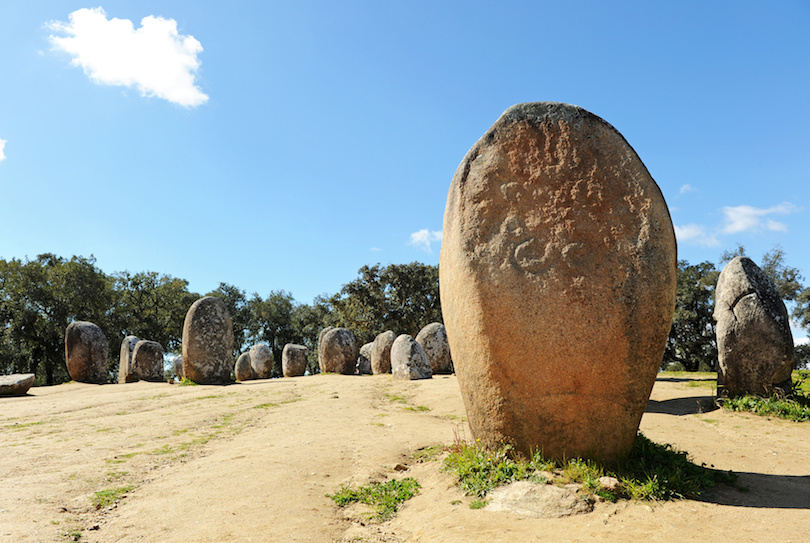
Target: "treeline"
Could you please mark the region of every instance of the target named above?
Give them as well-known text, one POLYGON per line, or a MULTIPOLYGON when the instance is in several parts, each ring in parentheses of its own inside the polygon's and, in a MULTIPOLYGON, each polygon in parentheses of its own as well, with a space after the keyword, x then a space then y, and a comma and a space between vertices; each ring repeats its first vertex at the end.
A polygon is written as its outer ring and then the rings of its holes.
MULTIPOLYGON (((706 261, 693 265, 684 260, 678 261, 678 281, 675 313, 661 368, 663 370, 704 371, 716 371, 718 353, 716 339, 715 322, 712 316, 714 309, 715 289, 722 266, 737 256, 745 256, 745 248, 740 245, 735 250, 723 252, 720 259, 720 270, 711 262, 706 261)), ((752 258, 774 283, 781 297, 792 310, 791 314, 795 322, 806 330, 810 330, 810 288, 802 284, 803 278, 798 269, 787 265, 785 253, 781 247, 776 246, 762 256, 761 262, 752 258)), ((796 348, 795 368, 807 367, 810 362, 810 346, 805 344, 796 348)))
MULTIPOLYGON (((184 318, 189 306, 202 295, 188 290, 188 281, 154 272, 119 272, 108 275, 95 266, 95 259, 76 256, 68 259, 45 253, 32 260, 0 260, 0 374, 36 373, 36 384, 57 384, 70 380, 65 364, 64 333, 69 322, 86 319, 102 327, 111 346, 108 364, 110 381, 117 381, 119 347, 124 336, 131 335, 160 342, 168 353, 180 353, 184 318)), ((386 329, 415 336, 422 327, 432 322, 442 322, 437 266, 414 264, 362 266, 357 277, 334 294, 316 297, 311 304, 296 303, 291 294, 282 290, 272 291, 265 296, 249 294, 235 286, 221 282, 217 289, 205 294, 221 297, 231 313, 234 329, 234 358, 254 344, 267 343, 274 353, 274 375, 281 376, 281 354, 285 343, 298 343, 309 347, 309 373, 317 373, 317 337, 325 326, 344 326, 354 331, 359 346, 386 329)), ((714 293, 719 271, 711 261, 693 265, 681 259, 678 264, 678 284, 676 309, 661 368, 691 371, 717 371, 717 349, 713 316, 714 293)), ((800 326, 810 330, 810 288, 803 286, 800 271, 787 265, 783 250, 776 246, 757 263, 775 283, 782 297, 793 307, 792 316, 800 326)), ((806 345, 796 348, 797 368, 810 363, 810 347, 806 345)), ((721 265, 744 252, 743 246, 721 255, 721 265)))
MULTIPOLYGON (((180 353, 185 314, 191 304, 202 295, 188 290, 188 281, 152 272, 106 274, 95 265, 95 259, 77 256, 67 259, 51 254, 43 254, 32 260, 0 260, 0 374, 35 373, 37 385, 62 383, 70 380, 65 364, 64 335, 67 325, 74 320, 88 320, 102 327, 110 346, 108 365, 110 382, 117 381, 119 348, 124 336, 131 335, 160 342, 168 353, 180 353)), ((353 330, 359 344, 370 341, 380 332, 388 329, 415 336, 422 327, 431 322, 441 322, 441 310, 438 292, 438 268, 414 262, 406 265, 364 266, 356 278, 334 295, 317 297, 312 304, 299 304, 284 290, 272 291, 264 297, 257 293, 249 294, 233 285, 221 283, 217 289, 204 294, 221 297, 231 313, 234 329, 234 357, 254 344, 267 343, 274 352, 274 375, 281 375, 281 354, 285 343, 298 343, 309 347, 310 373, 317 373, 317 337, 324 326, 344 326, 353 330)))

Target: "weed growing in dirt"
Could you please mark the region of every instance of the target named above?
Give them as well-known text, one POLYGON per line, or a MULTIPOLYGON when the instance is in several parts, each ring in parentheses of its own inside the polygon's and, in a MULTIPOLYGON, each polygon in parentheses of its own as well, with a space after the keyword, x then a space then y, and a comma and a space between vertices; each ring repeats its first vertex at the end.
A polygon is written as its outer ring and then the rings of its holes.
POLYGON ((719 402, 725 410, 736 412, 750 412, 758 415, 776 417, 799 422, 810 421, 810 397, 795 393, 792 398, 785 398, 774 395, 768 398, 748 395, 736 398, 723 399, 719 402))
POLYGON ((98 509, 118 502, 128 493, 134 489, 133 485, 124 486, 100 491, 94 493, 92 500, 93 505, 98 509))
POLYGON ((393 518, 401 504, 418 493, 420 486, 415 479, 408 477, 401 480, 391 480, 384 483, 376 483, 354 489, 344 484, 335 494, 327 494, 326 496, 334 501, 338 506, 343 507, 355 502, 359 502, 373 507, 376 513, 373 517, 383 522, 393 518))
POLYGON ((690 462, 686 453, 676 450, 670 445, 658 445, 639 433, 630 454, 626 459, 609 469, 591 460, 575 458, 563 463, 545 459, 538 453, 528 460, 518 457, 508 444, 495 451, 489 451, 477 444, 458 442, 449 448, 442 469, 456 474, 458 487, 481 500, 494 488, 516 481, 529 480, 538 483, 549 483, 557 485, 578 484, 584 497, 593 499, 596 495, 611 502, 624 498, 642 500, 663 500, 698 497, 703 491, 719 483, 736 486, 736 475, 731 472, 723 472, 690 462), (602 486, 599 479, 606 476, 616 479, 619 483, 610 489, 602 486))
POLYGON ((178 384, 178 386, 198 386, 198 383, 195 382, 185 377, 183 377, 181 381, 178 384))

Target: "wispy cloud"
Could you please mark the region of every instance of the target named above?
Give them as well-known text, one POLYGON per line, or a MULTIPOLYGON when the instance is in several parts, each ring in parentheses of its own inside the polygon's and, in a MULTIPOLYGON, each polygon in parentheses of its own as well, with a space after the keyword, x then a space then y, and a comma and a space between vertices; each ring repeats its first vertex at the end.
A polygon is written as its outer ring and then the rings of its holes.
POLYGON ((430 231, 427 229, 423 229, 411 234, 410 237, 409 245, 418 247, 429 253, 433 253, 431 244, 434 242, 441 242, 442 238, 442 231, 430 231))
POLYGON ((137 88, 143 96, 154 96, 185 107, 194 107, 204 104, 209 98, 195 84, 196 73, 202 62, 196 56, 203 51, 202 45, 193 36, 178 34, 176 21, 150 15, 142 19, 140 28, 136 29, 130 20, 113 18, 108 20, 105 12, 101 7, 91 9, 83 8, 69 14, 69 22, 54 21, 47 24, 47 28, 56 33, 49 38, 55 49, 62 50, 72 56, 71 64, 82 68, 89 78, 99 84, 137 88))
POLYGON ((715 247, 720 245, 720 243, 716 236, 712 234, 708 234, 703 226, 695 224, 689 224, 681 226, 674 225, 677 242, 691 241, 707 247, 715 247))
POLYGON ((744 205, 732 207, 722 207, 724 218, 723 233, 729 234, 750 231, 757 231, 763 228, 773 231, 787 231, 787 226, 783 223, 778 222, 771 219, 764 219, 770 215, 787 215, 799 211, 798 207, 790 203, 785 202, 781 204, 767 208, 757 208, 752 206, 744 205))
POLYGON ((6 157, 4 151, 7 140, 0 139, 0 161, 2 161, 6 159, 6 157))
POLYGON ((381 252, 382 250, 381 248, 377 247, 371 247, 370 250, 372 252, 381 252))
POLYGON ((680 187, 680 191, 678 192, 682 195, 687 193, 695 191, 696 189, 689 184, 684 184, 684 185, 680 187))

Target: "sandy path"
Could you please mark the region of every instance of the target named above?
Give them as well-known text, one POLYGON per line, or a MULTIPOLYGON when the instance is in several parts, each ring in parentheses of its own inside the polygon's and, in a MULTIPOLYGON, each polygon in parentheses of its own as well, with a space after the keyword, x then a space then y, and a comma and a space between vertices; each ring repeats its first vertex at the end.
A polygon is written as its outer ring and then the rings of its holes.
POLYGON ((695 461, 738 472, 749 493, 720 486, 701 501, 600 504, 593 513, 565 519, 529 519, 510 514, 468 509, 469 498, 460 494, 435 462, 416 462, 412 455, 425 446, 450 443, 464 432, 463 409, 455 376, 439 376, 427 381, 395 382, 388 376, 321 376, 249 382, 225 387, 139 383, 103 386, 71 384, 33 389, 28 397, 0 399, 0 542, 79 540, 93 542, 218 542, 222 541, 293 542, 388 541, 392 542, 621 541, 810 541, 810 425, 716 411, 701 413, 713 391, 707 382, 659 378, 640 428, 650 439, 687 450, 695 461), (413 476, 423 485, 420 494, 407 503, 395 519, 383 524, 362 522, 356 509, 340 510, 326 496, 344 483, 363 484, 403 475, 413 476), (96 491, 132 487, 118 504, 96 508, 91 501, 96 491))

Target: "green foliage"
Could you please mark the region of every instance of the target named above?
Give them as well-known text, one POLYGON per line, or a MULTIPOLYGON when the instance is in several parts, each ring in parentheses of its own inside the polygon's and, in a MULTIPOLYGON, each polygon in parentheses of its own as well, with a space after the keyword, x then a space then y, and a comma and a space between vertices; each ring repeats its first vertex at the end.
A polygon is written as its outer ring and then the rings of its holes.
POLYGON ((132 491, 135 487, 132 485, 127 485, 121 487, 113 488, 95 492, 92 498, 92 504, 98 509, 116 503, 128 493, 132 491))
POLYGON ((670 445, 657 445, 639 433, 627 458, 609 469, 591 460, 575 458, 561 464, 545 459, 538 453, 528 460, 515 457, 508 444, 495 451, 489 451, 479 446, 461 442, 453 445, 443 463, 443 469, 456 475, 458 486, 468 494, 481 499, 495 487, 521 480, 529 480, 540 483, 546 482, 545 474, 552 474, 552 484, 580 484, 583 494, 600 496, 609 501, 625 498, 645 500, 666 500, 680 498, 696 498, 706 489, 720 483, 736 485, 736 475, 696 465, 689 461, 686 453, 676 450, 670 445), (599 480, 603 475, 618 479, 619 483, 616 489, 610 490, 601 487, 599 480))
POLYGON ((661 369, 666 370, 670 364, 676 363, 688 371, 704 371, 716 369, 717 349, 713 316, 714 302, 714 292, 719 274, 712 263, 706 262, 691 266, 685 259, 678 263, 678 277, 676 297, 676 304, 671 331, 667 341, 661 369))
POLYGON ((198 386, 198 383, 195 382, 185 377, 184 376, 178 384, 178 386, 198 386))
POLYGON ((795 383, 792 395, 786 397, 778 394, 768 397, 749 395, 733 398, 723 399, 720 403, 724 409, 734 412, 750 412, 758 415, 781 418, 797 422, 803 422, 810 421, 810 395, 807 391, 808 385, 808 372, 797 372, 799 376, 795 383))
POLYGON ((384 483, 376 483, 355 489, 344 484, 335 494, 327 494, 326 496, 333 500, 338 506, 343 507, 355 502, 363 503, 374 508, 376 513, 375 517, 381 521, 387 521, 395 515, 400 505, 417 494, 420 487, 419 483, 410 476, 401 480, 391 480, 384 483))
POLYGON ((236 359, 242 351, 250 347, 248 344, 248 332, 251 322, 251 313, 248 301, 245 292, 234 286, 226 283, 221 282, 217 289, 208 293, 207 296, 214 296, 219 298, 224 302, 232 321, 232 326, 234 342, 233 347, 233 355, 236 359))

